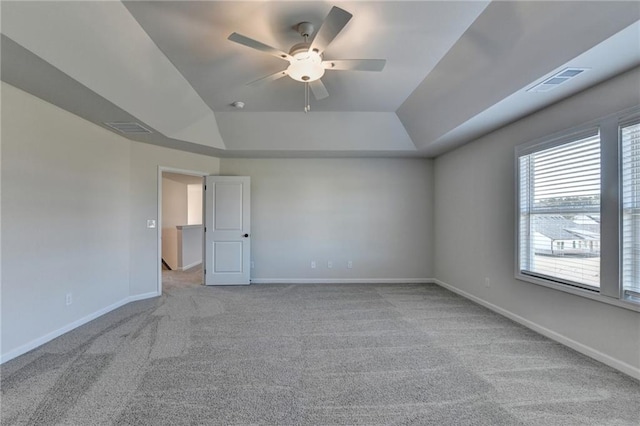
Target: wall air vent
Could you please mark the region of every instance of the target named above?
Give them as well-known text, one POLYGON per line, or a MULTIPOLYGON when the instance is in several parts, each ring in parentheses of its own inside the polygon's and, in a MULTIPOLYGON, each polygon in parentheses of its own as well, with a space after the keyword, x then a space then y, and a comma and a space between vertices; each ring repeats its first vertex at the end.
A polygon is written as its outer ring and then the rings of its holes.
POLYGON ((124 134, 137 134, 152 133, 152 131, 146 128, 140 124, 135 122, 105 122, 104 124, 109 127, 118 131, 124 134))
POLYGON ((566 68, 561 71, 548 78, 541 82, 526 90, 528 92, 547 92, 572 79, 586 71, 590 68, 566 68))

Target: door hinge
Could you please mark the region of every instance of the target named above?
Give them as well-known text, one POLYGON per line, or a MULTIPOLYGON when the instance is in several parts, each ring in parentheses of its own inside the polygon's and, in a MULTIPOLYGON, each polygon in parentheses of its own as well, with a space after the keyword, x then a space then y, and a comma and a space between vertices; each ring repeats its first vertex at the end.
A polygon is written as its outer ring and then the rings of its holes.
POLYGON ((207 232, 207 228, 205 226, 204 228, 204 232, 207 232))
POLYGON ((207 186, 205 183, 204 188, 205 192, 207 190, 207 186))

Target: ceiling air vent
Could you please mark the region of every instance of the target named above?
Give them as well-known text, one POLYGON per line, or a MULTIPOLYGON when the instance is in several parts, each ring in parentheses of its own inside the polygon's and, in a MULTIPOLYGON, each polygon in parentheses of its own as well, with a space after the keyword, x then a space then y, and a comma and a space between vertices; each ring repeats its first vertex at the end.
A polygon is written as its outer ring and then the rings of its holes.
POLYGON ((118 131, 125 134, 135 134, 152 133, 152 131, 146 128, 140 124, 135 122, 105 122, 104 124, 109 127, 118 131))
POLYGON ((588 70, 588 68, 566 68, 541 82, 531 88, 527 89, 527 92, 547 92, 570 80, 588 70))

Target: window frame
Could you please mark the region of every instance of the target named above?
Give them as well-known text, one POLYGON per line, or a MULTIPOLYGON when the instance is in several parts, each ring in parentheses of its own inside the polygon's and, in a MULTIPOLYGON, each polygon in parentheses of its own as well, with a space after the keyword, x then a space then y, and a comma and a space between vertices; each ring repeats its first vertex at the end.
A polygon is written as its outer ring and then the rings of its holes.
POLYGON ((543 137, 516 146, 514 154, 515 218, 514 229, 515 253, 514 264, 515 278, 519 280, 632 310, 640 313, 640 302, 625 299, 622 281, 622 208, 621 185, 622 179, 621 130, 623 126, 640 120, 640 105, 543 137), (520 233, 520 178, 520 157, 575 141, 599 132, 600 137, 601 157, 601 196, 600 289, 575 286, 539 276, 524 273, 520 269, 521 242, 520 233))

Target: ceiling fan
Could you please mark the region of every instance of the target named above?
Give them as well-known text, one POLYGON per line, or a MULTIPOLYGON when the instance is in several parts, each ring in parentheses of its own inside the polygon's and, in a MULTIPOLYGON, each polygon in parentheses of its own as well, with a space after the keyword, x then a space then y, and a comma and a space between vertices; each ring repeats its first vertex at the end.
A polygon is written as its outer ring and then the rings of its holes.
POLYGON ((289 66, 283 70, 259 79, 247 85, 251 85, 274 81, 286 76, 305 84, 305 112, 310 112, 309 99, 309 89, 313 93, 314 97, 318 100, 328 97, 328 91, 320 79, 324 74, 326 70, 382 71, 386 63, 385 59, 356 59, 324 60, 323 53, 328 46, 347 24, 353 15, 345 10, 334 6, 329 13, 310 42, 309 37, 314 33, 314 26, 308 22, 302 22, 296 25, 296 30, 303 37, 304 41, 293 46, 287 53, 235 32, 230 35, 227 39, 240 44, 267 53, 289 62, 289 66))

